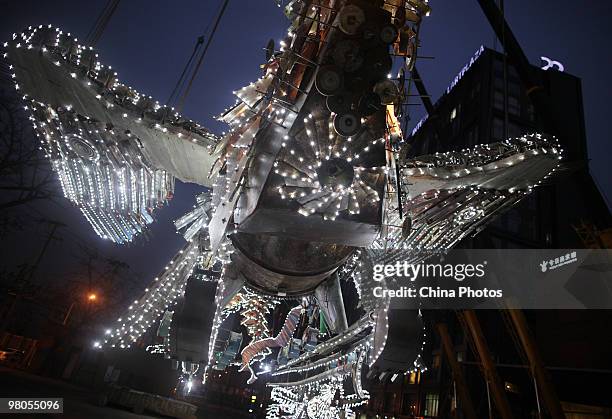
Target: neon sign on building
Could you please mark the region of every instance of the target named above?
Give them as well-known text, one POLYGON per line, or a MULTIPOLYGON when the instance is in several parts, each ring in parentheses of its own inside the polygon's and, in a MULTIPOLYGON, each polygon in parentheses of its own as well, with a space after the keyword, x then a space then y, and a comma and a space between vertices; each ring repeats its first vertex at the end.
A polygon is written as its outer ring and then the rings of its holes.
MULTIPOLYGON (((456 76, 451 83, 447 88, 445 92, 441 97, 436 103, 436 106, 445 95, 450 93, 450 92, 458 83, 462 79, 466 73, 482 54, 484 51, 484 45, 481 45, 478 49, 473 55, 469 62, 466 64, 456 76)), ((429 116, 427 113, 419 121, 411 132, 411 136, 414 136, 416 132, 420 129, 429 116)))

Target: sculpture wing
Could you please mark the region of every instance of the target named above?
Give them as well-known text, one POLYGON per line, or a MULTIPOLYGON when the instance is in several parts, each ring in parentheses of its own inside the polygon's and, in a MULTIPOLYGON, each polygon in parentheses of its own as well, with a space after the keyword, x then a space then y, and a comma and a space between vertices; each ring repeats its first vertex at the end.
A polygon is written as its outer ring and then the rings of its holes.
POLYGON ((65 197, 79 207, 100 236, 121 243, 129 241, 150 223, 153 210, 171 198, 174 190, 174 179, 210 186, 208 175, 214 159, 210 152, 217 141, 216 137, 201 126, 118 81, 117 74, 112 68, 101 63, 95 50, 80 44, 71 35, 51 26, 40 26, 12 36, 13 40, 4 44, 4 58, 8 59, 17 90, 22 94, 36 131, 45 151, 59 177, 65 197))
POLYGON ((478 146, 473 149, 417 157, 400 163, 401 183, 405 192, 402 205, 402 217, 400 219, 395 192, 389 194, 386 203, 385 235, 373 247, 397 249, 388 253, 388 258, 419 258, 425 256, 427 251, 448 249, 465 237, 479 232, 499 214, 518 202, 553 172, 559 165, 562 151, 554 138, 549 138, 539 134, 532 134, 502 142, 478 146))

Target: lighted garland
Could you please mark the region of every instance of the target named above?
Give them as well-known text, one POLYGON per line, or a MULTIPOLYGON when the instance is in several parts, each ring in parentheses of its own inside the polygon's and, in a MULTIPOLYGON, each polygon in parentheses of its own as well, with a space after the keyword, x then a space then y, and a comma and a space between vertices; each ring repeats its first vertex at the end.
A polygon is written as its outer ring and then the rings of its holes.
MULTIPOLYGON (((240 296, 241 302, 240 301, 241 308, 240 315, 242 316, 241 325, 245 327, 252 343, 270 338, 270 331, 268 325, 268 318, 270 314, 279 301, 258 295, 246 289, 240 296)), ((271 348, 266 348, 247 362, 249 366, 253 363, 263 361, 271 352, 271 348)), ((251 368, 252 375, 252 379, 257 377, 251 368)))
POLYGON ((241 325, 245 326, 248 334, 251 338, 257 340, 266 338, 270 336, 268 325, 268 316, 275 305, 275 302, 269 301, 267 299, 248 293, 247 295, 243 295, 242 309, 240 313, 243 319, 241 321, 241 325))
POLYGON ((384 138, 371 139, 370 130, 365 130, 355 137, 344 137, 335 132, 333 125, 333 115, 327 113, 315 117, 310 113, 303 121, 303 128, 291 137, 286 136, 282 144, 283 148, 274 165, 274 173, 282 177, 282 183, 277 188, 278 193, 282 199, 291 199, 300 205, 298 212, 302 215, 307 216, 317 213, 328 219, 333 220, 344 212, 350 215, 359 214, 362 206, 380 201, 379 193, 373 188, 386 171, 386 167, 367 166, 360 163, 372 159, 368 154, 374 152, 375 147, 384 144, 384 138))
MULTIPOLYGON (((395 195, 408 195, 401 208, 380 187, 395 175, 387 152, 387 166, 371 163, 396 132, 379 137, 366 118, 358 122, 365 128, 353 136, 340 135, 334 124, 337 115, 319 108, 288 132, 301 108, 284 99, 291 90, 300 90, 284 80, 289 67, 304 58, 294 54, 295 29, 306 19, 310 21, 331 19, 335 14, 317 5, 302 9, 300 2, 291 2, 286 11, 294 23, 288 32, 288 42, 281 43, 281 54, 273 53, 262 78, 235 93, 240 100, 220 118, 229 124, 231 130, 218 142, 197 125, 118 82, 111 68, 100 65, 93 50, 79 45, 60 31, 41 27, 19 37, 14 48, 36 48, 57 58, 55 66, 66 66, 72 77, 99 91, 97 98, 110 113, 115 107, 128 110, 122 118, 136 118, 137 123, 151 124, 153 129, 213 145, 218 158, 211 172, 214 179, 212 195, 199 195, 196 208, 175 222, 177 227, 190 242, 118 322, 117 328, 109 330, 105 345, 124 347, 132 345, 182 294, 195 266, 208 268, 220 261, 222 268, 214 301, 216 308, 209 344, 209 358, 203 378, 214 364, 214 348, 219 329, 230 314, 240 312, 253 344, 270 337, 266 318, 277 302, 260 296, 246 286, 230 304, 221 306, 226 297, 225 269, 234 250, 226 234, 245 180, 244 171, 252 159, 251 151, 261 129, 272 125, 286 133, 273 167, 279 197, 297 203, 301 216, 317 215, 332 221, 339 217, 357 217, 366 206, 374 207, 384 198, 386 228, 373 247, 396 248, 377 257, 368 250, 356 253, 338 272, 343 278, 352 280, 366 314, 346 330, 284 364, 272 375, 287 378, 284 383, 271 383, 273 404, 268 407, 268 418, 292 417, 331 418, 367 402, 369 396, 360 383, 363 365, 374 366, 387 342, 389 300, 373 299, 371 265, 403 257, 418 258, 412 250, 447 248, 484 225, 495 214, 516 202, 535 185, 530 185, 524 190, 492 190, 468 183, 411 194, 403 188, 419 177, 441 180, 466 180, 472 175, 509 166, 544 152, 557 158, 562 150, 538 135, 457 152, 443 153, 400 163, 399 190, 387 189, 395 195), (204 245, 207 225, 214 217, 223 219, 213 246, 204 245), (413 221, 413 227, 402 231, 399 210, 413 221), (355 393, 344 395, 344 383, 351 379, 355 393), (446 212, 437 210, 435 205, 451 203, 446 212)), ((74 112, 70 105, 54 108, 32 101, 33 123, 43 135, 46 150, 60 176, 64 193, 79 205, 98 233, 119 242, 129 240, 149 222, 151 209, 165 201, 172 191, 172 178, 164 171, 154 169, 137 147, 138 139, 74 112), (116 220, 116 209, 128 212, 116 220)), ((426 2, 410 0, 403 11, 417 24, 429 10, 426 2)), ((421 354, 426 343, 426 331, 423 326, 422 344, 411 371, 425 371, 421 354)), ((168 345, 151 345, 149 352, 163 353, 168 345)), ((382 6, 395 15, 400 8, 389 3, 382 6)), ((416 41, 407 64, 407 68, 416 59, 416 41)), ((260 361, 270 354, 269 348, 256 360, 260 361)), ((396 130, 396 124, 386 125, 389 131, 396 130)), ((395 372, 392 381, 402 373, 395 372)))
POLYGON ((135 142, 129 141, 131 134, 127 133, 122 136, 102 124, 76 114, 70 108, 58 109, 58 113, 49 108, 45 108, 32 102, 33 124, 39 134, 45 141, 47 154, 58 177, 65 197, 78 207, 100 237, 119 243, 129 242, 149 224, 153 221, 151 214, 154 209, 162 205, 171 197, 174 186, 174 178, 164 171, 153 169, 146 163, 146 159, 135 142))
POLYGON ((4 43, 3 59, 11 59, 22 67, 31 60, 37 60, 41 67, 54 66, 58 68, 50 72, 66 81, 67 86, 50 94, 43 89, 40 95, 55 103, 41 103, 30 90, 37 88, 33 80, 26 79, 20 84, 17 74, 25 78, 27 74, 17 70, 13 64, 9 65, 17 92, 24 92, 23 99, 28 105, 24 108, 31 112, 31 120, 45 152, 60 180, 64 195, 80 209, 97 234, 118 243, 129 242, 153 221, 152 212, 173 196, 174 178, 166 171, 154 165, 143 148, 143 140, 156 132, 163 136, 174 136, 210 148, 218 139, 194 122, 183 118, 177 113, 118 81, 116 72, 98 61, 98 55, 93 48, 79 44, 77 39, 57 28, 39 25, 19 34, 13 34, 12 41, 4 43))
POLYGON ((506 140, 500 143, 485 144, 455 152, 439 153, 407 160, 400 164, 400 181, 402 185, 402 219, 399 214, 398 202, 395 194, 386 196, 386 207, 383 233, 371 248, 389 251, 388 255, 415 263, 428 257, 434 252, 445 251, 464 238, 483 229, 493 216, 508 209, 518 202, 553 173, 559 165, 563 150, 555 138, 536 134, 529 134, 518 138, 506 140), (514 166, 529 165, 533 158, 540 158, 540 163, 550 167, 549 172, 522 185, 514 184, 508 187, 496 188, 488 186, 488 181, 503 169, 507 170, 514 166))
MULTIPOLYGON (((528 157, 540 154, 549 154, 560 160, 562 156, 563 150, 555 137, 549 137, 538 133, 534 133, 515 138, 507 139, 498 143, 490 143, 477 145, 470 149, 464 149, 457 151, 440 152, 430 155, 408 159, 401 165, 408 175, 417 174, 429 174, 435 177, 461 177, 474 172, 486 170, 488 165, 493 164, 489 169, 494 169, 504 166, 503 160, 515 156, 521 161, 528 157), (436 169, 431 171, 417 169, 429 168, 436 169), (444 174, 440 168, 448 168, 444 174)), ((505 166, 511 166, 518 163, 518 161, 506 161, 505 166)))
POLYGON ((195 267, 199 253, 198 242, 194 241, 188 242, 185 246, 168 264, 162 274, 155 278, 150 288, 145 289, 143 296, 133 302, 123 316, 117 319, 117 325, 106 331, 106 336, 103 345, 98 344, 94 346, 106 346, 124 348, 128 348, 138 340, 178 298, 183 295, 187 281, 195 267))
POLYGON ((213 210, 213 207, 211 202, 212 198, 210 192, 205 192, 196 196, 196 204, 193 209, 174 221, 175 228, 182 234, 185 239, 189 241, 197 234, 204 230, 206 230, 213 210))

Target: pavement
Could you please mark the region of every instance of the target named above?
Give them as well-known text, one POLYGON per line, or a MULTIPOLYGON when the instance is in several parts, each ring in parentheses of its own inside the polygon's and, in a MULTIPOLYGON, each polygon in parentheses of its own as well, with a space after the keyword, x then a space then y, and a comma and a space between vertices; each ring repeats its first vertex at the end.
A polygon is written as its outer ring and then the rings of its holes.
POLYGON ((80 387, 58 380, 35 375, 22 371, 0 366, 0 397, 63 397, 64 401, 63 414, 0 414, 0 418, 14 417, 20 419, 32 418, 81 419, 115 418, 123 419, 160 418, 155 416, 140 414, 135 414, 127 410, 111 406, 102 407, 95 404, 98 395, 91 390, 80 387))

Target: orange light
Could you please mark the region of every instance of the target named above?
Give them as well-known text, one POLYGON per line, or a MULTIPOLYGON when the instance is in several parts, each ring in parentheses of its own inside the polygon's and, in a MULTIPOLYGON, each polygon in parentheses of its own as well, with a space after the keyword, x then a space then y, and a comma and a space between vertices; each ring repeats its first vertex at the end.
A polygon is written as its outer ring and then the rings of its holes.
POLYGON ((91 301, 95 301, 97 299, 97 295, 94 293, 92 293, 88 295, 88 300, 91 301))

